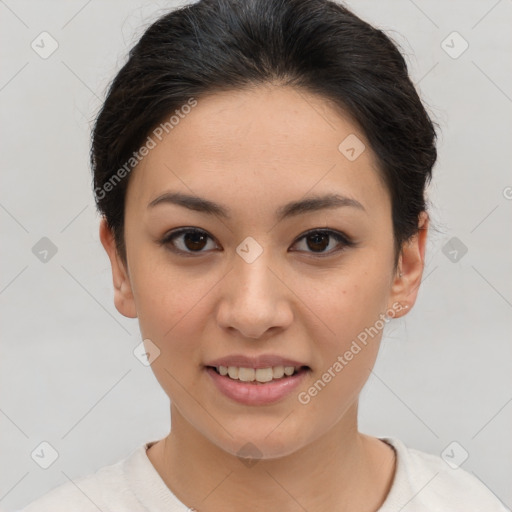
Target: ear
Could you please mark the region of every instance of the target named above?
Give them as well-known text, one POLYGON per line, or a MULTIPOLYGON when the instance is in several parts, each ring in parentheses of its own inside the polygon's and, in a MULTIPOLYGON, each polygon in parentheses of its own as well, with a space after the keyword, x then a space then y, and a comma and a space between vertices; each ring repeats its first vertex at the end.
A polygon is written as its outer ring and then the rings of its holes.
POLYGON ((101 242, 108 255, 111 264, 114 289, 114 303, 117 310, 124 316, 130 318, 136 318, 137 314, 135 304, 128 272, 123 263, 121 258, 118 253, 113 234, 108 225, 104 216, 100 222, 99 233, 101 242))
POLYGON ((393 280, 390 298, 389 309, 396 310, 395 318, 401 317, 411 310, 416 300, 423 273, 425 261, 425 254, 429 223, 429 217, 427 212, 423 211, 419 217, 418 227, 419 231, 409 241, 405 242, 402 248, 399 259, 397 273, 393 280), (396 309, 391 306, 397 302, 402 306, 396 309))

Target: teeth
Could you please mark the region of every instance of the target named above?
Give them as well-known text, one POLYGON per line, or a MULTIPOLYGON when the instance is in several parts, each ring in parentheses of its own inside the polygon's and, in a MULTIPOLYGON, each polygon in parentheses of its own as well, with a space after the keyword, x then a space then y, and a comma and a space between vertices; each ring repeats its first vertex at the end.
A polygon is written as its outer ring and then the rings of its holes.
POLYGON ((273 370, 273 378, 277 378, 275 379, 281 378, 285 375, 284 368, 283 366, 277 366, 272 368, 273 370))
POLYGON ((259 382, 268 382, 272 380, 273 378, 273 369, 271 368, 264 368, 260 369, 255 370, 255 379, 259 382))
POLYGON ((255 380, 255 369, 251 368, 238 368, 238 379, 245 382, 250 382, 254 380, 255 380))
POLYGON ((216 368, 220 375, 225 376, 229 376, 231 379, 238 380, 245 382, 251 382, 256 381, 262 383, 269 382, 274 379, 279 379, 285 376, 290 376, 300 369, 292 366, 279 366, 254 369, 255 368, 236 367, 232 366, 228 367, 220 366, 216 368))

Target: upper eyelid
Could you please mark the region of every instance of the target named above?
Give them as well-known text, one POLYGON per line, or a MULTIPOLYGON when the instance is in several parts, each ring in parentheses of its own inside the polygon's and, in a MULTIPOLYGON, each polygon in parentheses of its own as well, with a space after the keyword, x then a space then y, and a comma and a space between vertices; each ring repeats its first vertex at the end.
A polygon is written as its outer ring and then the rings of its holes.
MULTIPOLYGON (((165 240, 181 235, 185 233, 192 232, 204 233, 213 240, 216 241, 215 237, 205 230, 199 228, 185 227, 177 228, 166 233, 162 238, 165 240)), ((310 234, 316 233, 321 232, 319 233, 335 234, 347 239, 349 242, 349 237, 343 233, 338 231, 331 228, 312 228, 299 235, 296 240, 299 240, 310 234)))
MULTIPOLYGON (((324 233, 334 237, 342 238, 342 242, 338 240, 338 243, 344 243, 348 246, 355 245, 349 236, 344 233, 331 228, 312 228, 299 235, 294 241, 294 245, 299 241, 311 234, 318 233, 324 233)), ((189 232, 196 232, 205 234, 218 245, 219 245, 216 239, 207 231, 203 229, 194 227, 184 227, 180 228, 176 228, 163 236, 161 243, 163 245, 173 240, 173 239, 189 232)), ((182 252, 188 254, 200 254, 204 251, 200 251, 195 253, 192 251, 190 252, 177 249, 178 252, 182 252)), ((311 252, 310 254, 314 255, 316 254, 320 256, 323 254, 326 255, 336 252, 334 251, 330 251, 326 253, 319 253, 311 252)))

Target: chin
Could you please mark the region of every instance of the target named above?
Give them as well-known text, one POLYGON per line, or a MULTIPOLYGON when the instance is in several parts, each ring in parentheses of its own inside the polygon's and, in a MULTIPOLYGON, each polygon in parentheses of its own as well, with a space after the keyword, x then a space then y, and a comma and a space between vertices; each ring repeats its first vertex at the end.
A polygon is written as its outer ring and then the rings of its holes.
POLYGON ((249 458, 247 466, 251 464, 250 460, 265 460, 276 459, 288 456, 297 451, 309 442, 303 438, 304 430, 301 435, 295 431, 278 428, 279 422, 273 421, 270 428, 268 422, 264 421, 258 426, 257 421, 253 421, 245 428, 240 426, 229 431, 237 433, 232 437, 225 436, 221 439, 212 440, 218 447, 229 454, 244 460, 249 458))

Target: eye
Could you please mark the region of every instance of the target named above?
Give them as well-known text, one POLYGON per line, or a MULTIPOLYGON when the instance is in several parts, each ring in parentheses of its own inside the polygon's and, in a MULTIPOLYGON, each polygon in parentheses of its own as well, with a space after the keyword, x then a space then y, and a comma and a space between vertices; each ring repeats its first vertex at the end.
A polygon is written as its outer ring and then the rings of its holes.
POLYGON ((347 247, 351 247, 356 244, 346 236, 336 231, 328 230, 311 230, 300 237, 296 243, 297 243, 305 239, 307 248, 312 249, 312 253, 321 256, 327 256, 343 250, 347 247), (332 249, 333 245, 335 248, 338 244, 338 248, 332 249), (330 243, 334 240, 337 243, 330 243), (330 246, 331 250, 326 251, 330 246))
MULTIPOLYGON (((206 232, 197 228, 186 227, 177 229, 165 235, 163 239, 159 241, 159 244, 168 247, 171 251, 188 256, 199 255, 207 251, 203 249, 213 249, 217 246, 214 242, 212 247, 208 247, 208 242, 214 239, 206 232)), ((316 229, 309 231, 300 237, 295 243, 295 245, 304 240, 306 243, 306 251, 319 256, 327 256, 343 250, 348 247, 357 245, 345 235, 336 231, 330 230, 320 230, 316 229)))
POLYGON ((205 231, 195 228, 180 228, 165 235, 163 239, 158 243, 161 245, 167 246, 171 251, 187 255, 194 255, 194 253, 200 254, 207 251, 203 251, 204 247, 208 248, 208 240, 214 240, 205 231))

